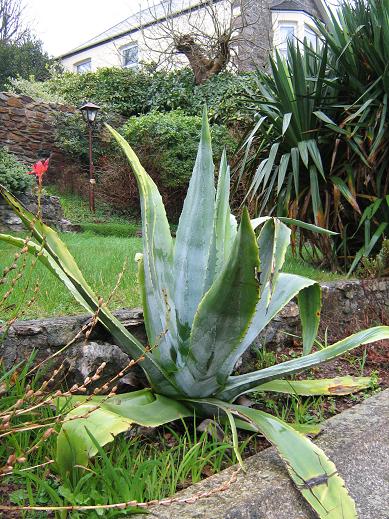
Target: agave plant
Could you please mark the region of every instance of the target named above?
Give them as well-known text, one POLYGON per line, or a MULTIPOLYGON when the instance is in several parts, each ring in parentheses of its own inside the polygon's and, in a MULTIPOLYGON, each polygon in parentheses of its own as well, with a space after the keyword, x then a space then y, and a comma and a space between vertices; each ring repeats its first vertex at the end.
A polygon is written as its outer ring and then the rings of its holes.
MULTIPOLYGON (((230 171, 224 154, 221 162, 216 191, 214 184, 214 169, 207 115, 204 111, 202 134, 197 158, 174 241, 171 235, 163 204, 156 185, 144 170, 132 149, 114 129, 107 127, 127 156, 137 180, 141 198, 143 241, 143 254, 138 258, 139 274, 148 344, 143 346, 110 312, 98 299, 83 277, 73 258, 55 231, 38 221, 12 195, 2 188, 3 197, 31 230, 35 240, 28 243, 29 248, 65 285, 77 300, 91 313, 99 309, 98 319, 110 332, 121 349, 134 358, 143 357, 141 364, 151 388, 111 397, 73 396, 68 403, 72 408, 58 436, 57 463, 63 473, 70 472, 74 465, 85 466, 98 449, 135 424, 155 426, 194 415, 215 418, 230 424, 234 446, 237 453, 237 427, 263 434, 278 450, 293 481, 319 516, 329 519, 356 517, 355 505, 334 465, 316 445, 290 425, 268 413, 236 404, 237 398, 244 393, 272 391, 304 395, 346 393, 366 387, 369 379, 344 377, 334 380, 286 380, 293 374, 334 358, 355 347, 389 337, 389 327, 381 326, 360 332, 313 353, 311 351, 318 328, 320 312, 320 287, 312 280, 281 272, 291 233, 286 224, 297 222, 266 217, 251 221, 245 209, 238 227, 229 205, 230 171), (303 332, 304 356, 244 375, 233 375, 236 362, 273 317, 295 296, 298 296, 303 332)), ((1 234, 1 239, 20 247, 26 243, 19 238, 1 234)))

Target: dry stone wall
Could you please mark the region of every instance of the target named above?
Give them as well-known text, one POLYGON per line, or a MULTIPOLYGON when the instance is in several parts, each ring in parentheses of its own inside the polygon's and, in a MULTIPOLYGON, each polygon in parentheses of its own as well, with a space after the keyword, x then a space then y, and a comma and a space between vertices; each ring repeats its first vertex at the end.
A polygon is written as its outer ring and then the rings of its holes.
MULTIPOLYGON (((70 165, 70 161, 55 145, 55 115, 59 113, 73 113, 75 109, 70 106, 36 101, 27 96, 20 96, 5 92, 0 92, 0 146, 5 148, 16 156, 21 162, 26 164, 26 169, 38 160, 45 158, 50 158, 49 173, 59 174, 70 165)), ((78 231, 77 226, 73 226, 63 218, 63 213, 58 197, 50 196, 42 196, 41 202, 44 221, 62 231, 78 231)), ((1 199, 0 204, 0 231, 19 231, 24 229, 20 220, 1 199)), ((32 193, 17 195, 27 208, 36 215, 37 209, 37 196, 32 193)))
POLYGON ((59 112, 72 113, 76 110, 72 106, 36 101, 25 95, 16 95, 5 92, 0 92, 0 146, 4 146, 22 162, 30 165, 43 157, 50 157, 51 168, 55 167, 67 160, 55 145, 55 114, 59 112))
MULTIPOLYGON (((323 299, 322 316, 319 337, 323 337, 326 332, 330 343, 360 330, 376 324, 389 324, 389 279, 359 281, 342 281, 323 284, 323 299)), ((61 349, 73 339, 85 324, 91 319, 87 316, 62 317, 24 321, 18 321, 13 324, 0 347, 0 355, 7 369, 19 361, 28 359, 33 350, 36 354, 36 360, 41 361, 61 349)), ((65 360, 69 368, 71 381, 81 382, 86 375, 93 372, 103 361, 107 362, 107 373, 111 374, 124 368, 130 359, 113 344, 113 339, 102 326, 97 326, 87 342, 82 334, 73 346, 65 351, 57 360, 65 360)), ((274 349, 293 346, 295 338, 301 336, 298 308, 294 301, 276 316, 255 341, 254 347, 264 345, 268 348, 274 349)), ((143 322, 142 309, 124 309, 114 313, 118 318, 143 344, 147 343, 143 322)), ((239 367, 240 371, 251 371, 255 365, 256 356, 250 351, 244 355, 239 367)))

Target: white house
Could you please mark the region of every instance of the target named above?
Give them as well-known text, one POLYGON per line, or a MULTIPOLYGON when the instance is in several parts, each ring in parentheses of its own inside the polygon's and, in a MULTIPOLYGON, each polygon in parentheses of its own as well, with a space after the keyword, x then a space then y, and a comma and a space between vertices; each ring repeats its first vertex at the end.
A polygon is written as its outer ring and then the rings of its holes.
MULTIPOLYGON (((202 32, 212 31, 214 26, 206 12, 204 4, 207 0, 163 0, 151 9, 145 9, 131 16, 108 30, 59 57, 65 70, 81 73, 95 70, 102 67, 137 67, 140 62, 156 61, 168 45, 168 39, 163 37, 165 23, 174 23, 182 28, 183 32, 186 26, 189 32, 194 23, 190 21, 196 12, 198 24, 200 19, 202 32)), ((231 10, 231 0, 210 0, 221 18, 231 16, 236 19, 243 14, 253 22, 242 30, 242 41, 236 50, 240 60, 240 69, 249 69, 255 66, 261 66, 265 63, 268 52, 273 48, 278 48, 281 53, 286 53, 288 39, 296 38, 301 40, 305 38, 316 48, 318 40, 313 19, 317 17, 326 22, 328 18, 327 9, 323 0, 251 0, 250 5, 246 12, 242 13, 248 0, 236 0, 236 6, 231 10)), ((177 63, 186 63, 184 56, 179 56, 177 63)))

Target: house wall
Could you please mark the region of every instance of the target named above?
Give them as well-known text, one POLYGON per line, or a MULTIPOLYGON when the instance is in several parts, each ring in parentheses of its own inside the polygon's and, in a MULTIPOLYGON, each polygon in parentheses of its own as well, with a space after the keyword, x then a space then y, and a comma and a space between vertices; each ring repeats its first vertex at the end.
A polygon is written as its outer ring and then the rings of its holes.
POLYGON ((281 33, 279 29, 281 24, 285 23, 285 24, 289 23, 293 24, 296 28, 295 35, 299 41, 304 41, 305 31, 305 26, 307 26, 313 30, 315 30, 315 25, 313 20, 311 16, 301 11, 273 11, 272 14, 273 38, 273 48, 275 49, 279 47, 282 42, 281 37, 281 33))
MULTIPOLYGON (((154 62, 161 65, 166 65, 166 55, 169 54, 169 64, 178 67, 189 64, 183 55, 175 54, 172 40, 166 37, 166 28, 173 29, 178 34, 189 34, 193 31, 193 27, 200 27, 202 33, 211 34, 214 30, 214 24, 208 10, 204 8, 169 19, 167 23, 156 24, 85 50, 81 50, 75 55, 61 59, 65 69, 73 72, 77 71, 77 65, 89 59, 91 60, 91 72, 103 67, 122 67, 121 49, 125 46, 135 42, 138 46, 139 52, 139 61, 147 63, 154 62)), ((303 11, 271 11, 272 0, 237 0, 232 14, 236 20, 237 26, 241 25, 241 15, 245 16, 247 23, 233 50, 232 60, 240 71, 249 70, 266 66, 269 53, 281 44, 280 23, 293 23, 296 28, 295 34, 298 39, 303 40, 305 24, 314 29, 314 23, 312 17, 303 11)), ((220 26, 229 26, 231 18, 231 0, 222 0, 214 5, 220 26)), ((312 0, 301 0, 301 5, 314 15, 320 16, 315 4, 312 0)))
MULTIPOLYGON (((199 10, 169 19, 167 23, 156 24, 141 30, 137 30, 132 33, 85 50, 83 50, 72 56, 61 59, 64 69, 75 73, 77 65, 91 58, 91 72, 103 67, 122 67, 121 48, 132 43, 137 43, 139 50, 139 61, 160 63, 162 59, 166 58, 165 52, 170 53, 173 49, 172 40, 166 37, 166 29, 172 27, 177 33, 186 34, 193 32, 193 26, 199 27, 204 34, 212 34, 214 27, 211 16, 206 9, 199 10)), ((214 5, 220 25, 228 24, 231 17, 230 1, 221 1, 214 5)), ((174 52, 168 61, 173 62, 175 66, 182 66, 187 64, 186 58, 182 55, 178 55, 174 52)))

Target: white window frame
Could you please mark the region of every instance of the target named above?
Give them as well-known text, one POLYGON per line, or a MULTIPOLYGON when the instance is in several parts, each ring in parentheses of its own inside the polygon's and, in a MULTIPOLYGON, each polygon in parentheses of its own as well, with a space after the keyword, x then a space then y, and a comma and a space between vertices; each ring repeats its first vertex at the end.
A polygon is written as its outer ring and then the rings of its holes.
POLYGON ((277 49, 280 54, 286 59, 288 50, 288 41, 291 37, 287 37, 284 39, 281 38, 282 29, 288 29, 292 28, 293 30, 292 41, 296 41, 297 36, 298 32, 298 25, 296 21, 289 21, 283 20, 278 23, 278 40, 277 49))
POLYGON ((316 51, 319 49, 319 37, 316 31, 309 25, 305 23, 304 26, 304 39, 306 39, 308 46, 312 46, 313 50, 316 51), (313 43, 308 39, 307 34, 308 34, 314 37, 314 41, 315 41, 314 45, 310 45, 313 43))
POLYGON ((81 74, 92 71, 92 60, 91 58, 87 58, 83 60, 74 64, 75 71, 79 74, 81 74), (82 67, 85 65, 89 65, 90 66, 84 69, 82 67))
POLYGON ((130 43, 125 45, 121 47, 120 46, 120 50, 121 64, 123 68, 137 68, 139 65, 139 47, 138 42, 132 42, 130 43), (136 53, 137 59, 137 61, 133 63, 125 64, 125 51, 130 49, 132 48, 136 48, 137 54, 136 53))

